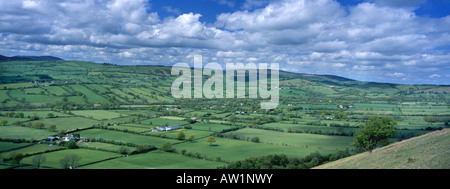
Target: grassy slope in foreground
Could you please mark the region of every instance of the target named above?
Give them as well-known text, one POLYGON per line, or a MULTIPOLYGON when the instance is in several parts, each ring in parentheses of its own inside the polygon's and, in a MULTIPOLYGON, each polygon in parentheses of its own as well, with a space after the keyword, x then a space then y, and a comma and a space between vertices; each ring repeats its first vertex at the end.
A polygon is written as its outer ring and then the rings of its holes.
POLYGON ((450 130, 449 128, 437 131, 406 140, 389 145, 375 150, 371 153, 367 152, 349 157, 333 162, 332 162, 316 167, 316 169, 450 169, 450 130))

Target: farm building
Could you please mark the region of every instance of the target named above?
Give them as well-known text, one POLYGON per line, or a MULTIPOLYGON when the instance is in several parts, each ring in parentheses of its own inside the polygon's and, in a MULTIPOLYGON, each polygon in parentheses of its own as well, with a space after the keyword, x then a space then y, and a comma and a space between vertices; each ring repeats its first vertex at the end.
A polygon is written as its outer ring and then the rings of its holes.
POLYGON ((66 136, 62 138, 63 140, 63 141, 67 142, 71 140, 75 142, 81 141, 86 142, 89 140, 85 137, 74 137, 73 135, 69 135, 67 134, 66 136))
POLYGON ((173 126, 165 127, 157 127, 155 130, 154 128, 152 132, 167 131, 175 130, 183 128, 177 125, 173 126))
POLYGON ((166 131, 165 127, 158 127, 155 129, 153 129, 153 132, 164 131, 166 131))
POLYGON ((166 131, 174 130, 179 129, 181 129, 181 127, 177 125, 174 126, 166 127, 166 131))

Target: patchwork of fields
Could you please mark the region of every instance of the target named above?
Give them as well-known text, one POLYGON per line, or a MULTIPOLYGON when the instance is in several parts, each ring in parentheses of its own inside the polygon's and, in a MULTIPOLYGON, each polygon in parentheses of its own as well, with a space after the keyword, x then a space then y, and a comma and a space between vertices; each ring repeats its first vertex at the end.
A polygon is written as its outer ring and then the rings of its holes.
POLYGON ((359 152, 351 145, 353 135, 370 116, 379 115, 392 117, 397 123, 394 142, 420 135, 448 126, 450 118, 449 96, 443 86, 416 86, 373 84, 323 76, 305 75, 280 72, 280 105, 274 110, 264 110, 259 107, 261 99, 174 99, 170 92, 170 86, 175 78, 170 75, 170 67, 154 66, 119 66, 76 61, 36 62, 2 62, 0 76, 0 169, 35 168, 38 157, 46 157, 40 168, 58 169, 65 168, 62 164, 62 159, 75 155, 79 158, 76 168, 85 169, 168 169, 176 168, 187 169, 211 169, 249 158, 277 154, 283 154, 291 158, 301 158, 315 152, 325 155, 343 151, 354 154, 359 152), (87 139, 78 141, 74 150, 61 138, 72 135, 87 139), (176 130, 156 132, 156 128, 179 126, 176 130), (45 141, 50 136, 59 137, 60 141, 45 141), (214 136, 215 142, 207 141, 209 136, 214 136), (19 153, 21 157, 20 162, 15 162, 19 153))

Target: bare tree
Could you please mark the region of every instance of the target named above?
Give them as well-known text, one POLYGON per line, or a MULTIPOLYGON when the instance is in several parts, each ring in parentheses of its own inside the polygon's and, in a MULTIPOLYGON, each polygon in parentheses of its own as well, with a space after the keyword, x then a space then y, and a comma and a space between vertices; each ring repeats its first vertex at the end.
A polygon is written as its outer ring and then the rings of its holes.
POLYGON ((38 168, 41 168, 41 165, 46 162, 46 157, 44 155, 40 154, 36 156, 32 159, 32 163, 38 168))
POLYGON ((81 157, 75 154, 69 154, 71 155, 67 155, 62 159, 60 161, 61 164, 64 169, 75 169, 79 164, 79 160, 80 162, 81 157))

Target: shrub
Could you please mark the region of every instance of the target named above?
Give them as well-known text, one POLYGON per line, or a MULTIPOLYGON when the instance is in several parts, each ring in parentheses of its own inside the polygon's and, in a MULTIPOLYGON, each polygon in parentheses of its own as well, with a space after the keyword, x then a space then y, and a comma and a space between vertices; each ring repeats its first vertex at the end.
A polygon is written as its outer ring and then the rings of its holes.
POLYGON ((17 125, 18 126, 22 124, 22 121, 16 120, 18 121, 13 122, 13 125, 17 125))
POLYGON ((252 139, 251 137, 251 142, 259 143, 260 141, 259 137, 253 137, 252 139))
POLYGON ((0 121, 0 125, 1 125, 5 126, 8 122, 8 120, 4 119, 0 121))

